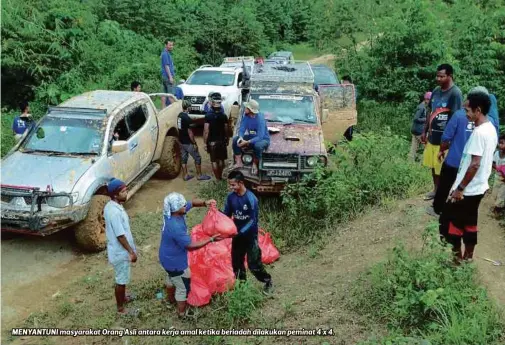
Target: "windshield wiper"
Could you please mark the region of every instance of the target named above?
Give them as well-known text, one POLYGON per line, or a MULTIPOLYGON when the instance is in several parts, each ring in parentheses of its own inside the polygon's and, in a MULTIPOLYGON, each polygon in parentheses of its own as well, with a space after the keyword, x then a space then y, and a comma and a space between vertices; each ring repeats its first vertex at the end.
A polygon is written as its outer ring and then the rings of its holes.
POLYGON ((69 152, 65 154, 72 155, 98 155, 98 153, 94 152, 69 152))
POLYGON ((54 155, 62 155, 66 154, 65 152, 48 150, 27 149, 26 149, 20 152, 27 153, 42 153, 47 154, 51 156, 54 155))
POLYGON ((311 120, 307 120, 297 119, 294 121, 298 122, 309 123, 314 124, 315 122, 311 120))

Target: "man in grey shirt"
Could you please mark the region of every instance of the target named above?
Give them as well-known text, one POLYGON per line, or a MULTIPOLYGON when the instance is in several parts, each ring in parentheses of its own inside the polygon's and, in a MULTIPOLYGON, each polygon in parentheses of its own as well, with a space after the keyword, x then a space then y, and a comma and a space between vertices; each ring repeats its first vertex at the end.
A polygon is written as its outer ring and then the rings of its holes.
POLYGON ((131 276, 131 264, 137 261, 136 249, 130 228, 128 215, 122 205, 127 199, 127 187, 123 181, 114 178, 108 183, 107 188, 111 199, 106 205, 104 209, 104 215, 106 228, 107 246, 107 253, 109 262, 113 265, 115 273, 115 294, 117 305, 117 310, 120 315, 136 315, 137 311, 127 310, 123 306, 132 300, 131 296, 126 296, 126 285, 129 284, 131 276))

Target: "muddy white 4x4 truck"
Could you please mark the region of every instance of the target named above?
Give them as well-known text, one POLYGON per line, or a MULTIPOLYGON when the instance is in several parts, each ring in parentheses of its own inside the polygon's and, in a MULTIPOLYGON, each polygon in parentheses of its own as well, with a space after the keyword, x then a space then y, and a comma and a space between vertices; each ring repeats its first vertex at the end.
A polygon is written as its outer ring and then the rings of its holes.
POLYGON ((128 185, 128 200, 155 173, 164 178, 175 178, 179 173, 181 165, 176 120, 182 108, 182 101, 173 100, 171 105, 158 112, 149 95, 140 92, 94 91, 71 98, 58 106, 49 108, 48 112, 30 132, 26 134, 1 162, 1 231, 44 236, 75 225, 76 242, 84 249, 91 251, 102 251, 106 245, 103 209, 108 200, 106 186, 109 180, 114 177, 121 179, 128 185))
MULTIPOLYGON (((261 193, 279 193, 287 184, 299 181, 303 176, 312 172, 318 164, 327 165, 327 143, 336 143, 342 138, 347 129, 357 123, 357 116, 353 85, 334 84, 321 86, 318 93, 314 89, 314 74, 308 62, 296 62, 288 65, 259 64, 255 65, 251 77, 251 84, 249 98, 258 102, 267 122, 271 143, 259 162, 259 174, 254 176, 251 172, 253 157, 252 151, 243 152, 241 159, 244 166, 240 168, 251 188, 261 193)), ((238 135, 241 120, 244 116, 244 108, 235 107, 232 112, 232 120, 237 118, 234 128, 235 135, 238 135)))

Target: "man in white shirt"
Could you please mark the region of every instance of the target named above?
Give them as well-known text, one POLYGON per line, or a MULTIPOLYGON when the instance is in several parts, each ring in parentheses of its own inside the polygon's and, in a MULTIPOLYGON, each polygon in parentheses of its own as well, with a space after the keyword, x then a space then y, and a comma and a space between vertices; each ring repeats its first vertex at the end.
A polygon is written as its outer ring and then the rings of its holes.
POLYGON ((478 210, 481 201, 485 193, 489 188, 488 181, 492 170, 493 154, 497 144, 496 130, 487 117, 491 103, 488 95, 482 92, 468 94, 464 107, 469 121, 475 123, 475 128, 465 146, 456 180, 451 189, 450 195, 444 211, 447 215, 449 223, 449 230, 446 240, 451 243, 458 262, 464 259, 471 260, 477 240, 477 232, 478 210), (465 252, 462 254, 461 239, 465 245, 465 252))
POLYGON ((115 273, 115 294, 117 305, 117 310, 120 315, 129 315, 136 314, 136 311, 126 310, 123 306, 132 300, 131 296, 126 296, 126 285, 129 284, 131 275, 131 263, 137 261, 136 249, 130 228, 128 215, 122 205, 127 200, 127 188, 124 182, 118 179, 112 179, 107 186, 111 199, 106 205, 104 209, 104 216, 106 228, 107 246, 107 253, 109 262, 113 265, 115 273))

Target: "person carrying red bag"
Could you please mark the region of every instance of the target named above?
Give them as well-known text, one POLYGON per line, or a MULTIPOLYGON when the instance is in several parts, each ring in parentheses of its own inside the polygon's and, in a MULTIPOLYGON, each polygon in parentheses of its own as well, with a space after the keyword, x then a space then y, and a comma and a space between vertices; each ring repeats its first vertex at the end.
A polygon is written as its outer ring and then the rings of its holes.
POLYGON ((258 244, 258 230, 259 208, 258 200, 254 194, 245 187, 244 180, 244 175, 239 171, 232 171, 228 177, 228 183, 230 188, 233 192, 229 193, 225 202, 223 213, 232 218, 238 230, 238 234, 233 237, 231 251, 233 271, 237 279, 246 280, 246 274, 244 262, 246 254, 249 269, 256 279, 265 284, 263 292, 267 295, 271 293, 273 288, 272 278, 266 271, 261 260, 261 250, 258 244))
POLYGON ((178 316, 182 318, 186 316, 187 300, 190 290, 190 272, 188 262, 188 251, 197 249, 203 247, 211 242, 218 241, 222 239, 218 234, 205 240, 193 242, 188 233, 185 215, 192 207, 206 207, 217 204, 215 200, 209 200, 205 201, 197 199, 190 202, 186 201, 183 195, 173 192, 164 198, 163 225, 161 231, 161 241, 159 251, 159 259, 162 266, 166 271, 168 275, 166 282, 166 288, 167 298, 170 303, 177 303, 177 308, 178 316))

